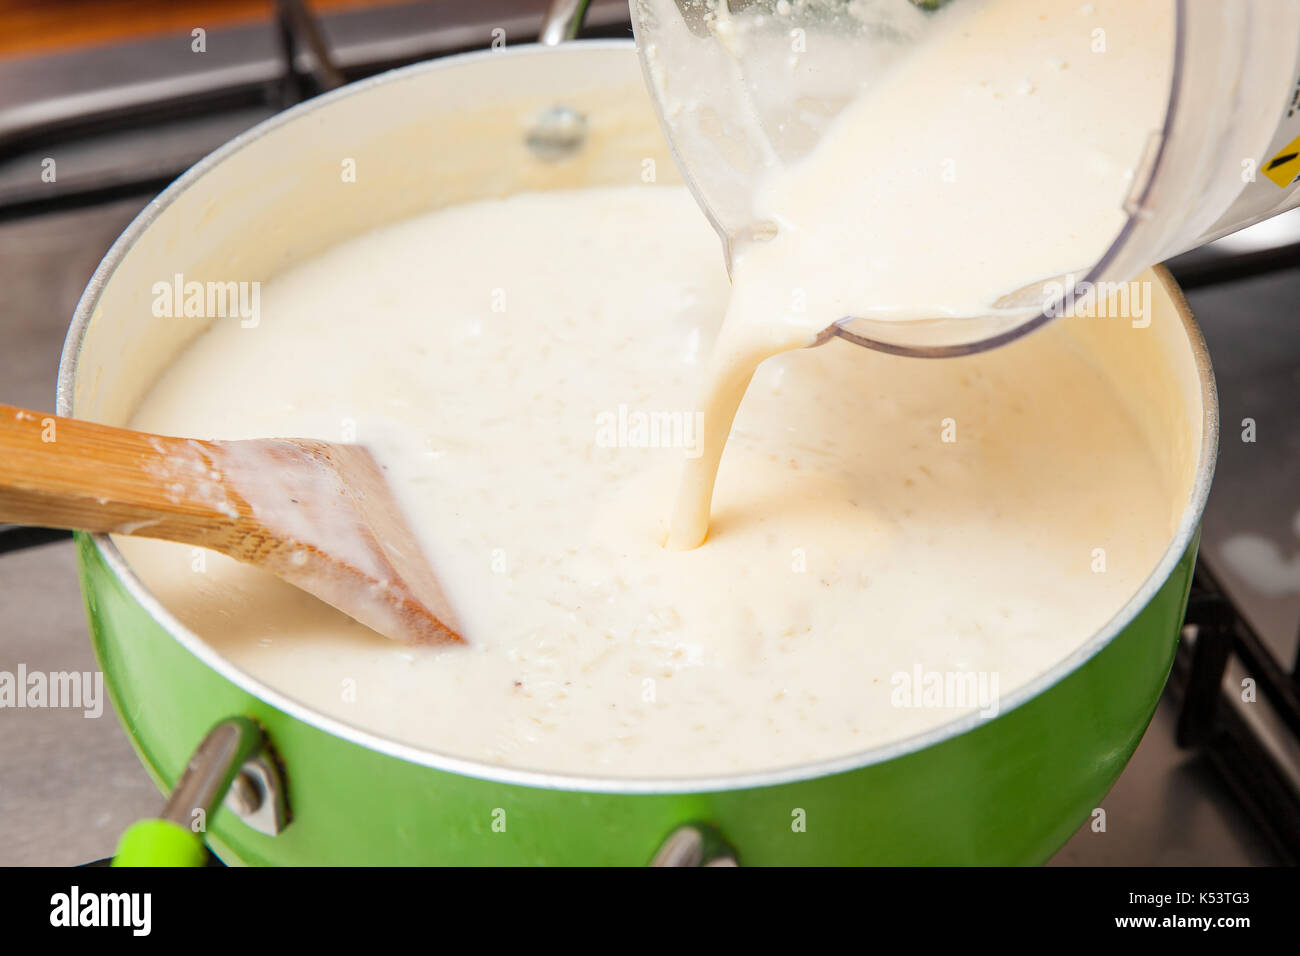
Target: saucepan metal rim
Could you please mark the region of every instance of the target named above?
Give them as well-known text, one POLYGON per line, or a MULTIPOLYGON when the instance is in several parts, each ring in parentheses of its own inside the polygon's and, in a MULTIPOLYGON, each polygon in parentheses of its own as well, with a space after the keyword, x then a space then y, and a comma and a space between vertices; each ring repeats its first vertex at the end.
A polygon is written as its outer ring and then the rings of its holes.
MULTIPOLYGON (((127 591, 181 646, 226 680, 291 717, 364 748, 441 771, 512 785, 586 792, 638 794, 718 792, 781 785, 847 772, 901 757, 961 735, 984 722, 976 712, 911 737, 839 757, 765 771, 680 778, 617 778, 504 767, 431 751, 383 737, 315 711, 237 668, 174 617, 143 584, 107 535, 91 535, 93 546, 127 591)), ((280 128, 344 98, 361 95, 376 87, 423 73, 449 69, 488 58, 547 56, 581 56, 591 50, 634 50, 633 42, 622 40, 586 40, 550 47, 532 44, 495 51, 474 51, 400 68, 306 101, 257 125, 208 155, 170 185, 133 220, 99 265, 77 305, 61 356, 56 407, 60 415, 72 415, 79 361, 89 325, 107 282, 138 240, 163 211, 214 168, 245 147, 280 128)), ((1176 285, 1163 269, 1159 280, 1173 296, 1195 358, 1203 402, 1202 445, 1192 490, 1175 534, 1154 570, 1120 611, 1088 641, 1037 678, 1020 687, 1000 702, 1003 715, 1055 686, 1108 646, 1151 600, 1175 568, 1195 534, 1206 502, 1217 455, 1219 422, 1216 388, 1206 345, 1176 285)))

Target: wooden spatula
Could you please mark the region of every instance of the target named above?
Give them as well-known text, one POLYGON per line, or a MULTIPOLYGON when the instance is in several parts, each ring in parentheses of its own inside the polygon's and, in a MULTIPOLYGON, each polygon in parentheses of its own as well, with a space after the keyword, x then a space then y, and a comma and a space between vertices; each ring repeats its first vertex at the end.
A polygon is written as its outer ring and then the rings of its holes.
POLYGON ((159 538, 207 548, 270 571, 381 633, 398 641, 423 643, 460 640, 447 600, 403 518, 379 467, 364 447, 306 439, 203 441, 154 435, 0 405, 0 522, 159 538))

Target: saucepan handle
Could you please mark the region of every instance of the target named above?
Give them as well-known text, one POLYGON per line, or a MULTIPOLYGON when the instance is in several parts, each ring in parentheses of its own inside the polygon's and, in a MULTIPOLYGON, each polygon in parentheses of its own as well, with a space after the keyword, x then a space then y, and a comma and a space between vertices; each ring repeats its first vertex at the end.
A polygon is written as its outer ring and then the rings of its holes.
POLYGON ((734 850, 722 837, 716 829, 706 824, 693 823, 684 825, 673 831, 660 847, 650 864, 653 867, 716 867, 739 866, 738 858, 734 850))
POLYGON ((278 833, 289 820, 282 776, 267 747, 266 738, 256 723, 247 717, 232 717, 217 724, 204 738, 189 761, 159 818, 137 821, 122 834, 112 866, 204 866, 208 858, 202 835, 206 831, 208 818, 222 801, 248 825, 270 835, 278 833))
MULTIPOLYGON (((563 103, 558 103, 534 116, 526 129, 525 142, 533 155, 544 162, 553 163, 569 159, 580 151, 586 142, 588 122, 585 114, 563 103)), ((551 0, 541 26, 538 41, 543 46, 554 47, 575 39, 580 31, 589 0, 551 0)))
POLYGON ((551 0, 543 20, 543 25, 537 41, 543 45, 553 46, 576 38, 581 29, 584 17, 589 0, 551 0))

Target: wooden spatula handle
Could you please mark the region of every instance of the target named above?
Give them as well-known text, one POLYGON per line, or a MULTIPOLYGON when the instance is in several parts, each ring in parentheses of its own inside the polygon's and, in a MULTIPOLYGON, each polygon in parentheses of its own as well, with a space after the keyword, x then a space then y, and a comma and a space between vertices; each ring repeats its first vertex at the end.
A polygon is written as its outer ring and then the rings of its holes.
POLYGON ((363 447, 296 438, 212 442, 152 435, 0 405, 0 522, 137 535, 206 547, 278 575, 384 634, 408 642, 460 641, 448 601, 402 516, 378 464, 363 447))
POLYGON ((215 482, 213 475, 201 473, 198 466, 204 461, 211 470, 214 448, 205 442, 152 435, 0 404, 0 522, 99 532, 135 533, 147 526, 148 536, 199 544, 212 542, 215 523, 231 521, 232 502, 222 496, 207 500, 196 492, 204 482, 215 482))

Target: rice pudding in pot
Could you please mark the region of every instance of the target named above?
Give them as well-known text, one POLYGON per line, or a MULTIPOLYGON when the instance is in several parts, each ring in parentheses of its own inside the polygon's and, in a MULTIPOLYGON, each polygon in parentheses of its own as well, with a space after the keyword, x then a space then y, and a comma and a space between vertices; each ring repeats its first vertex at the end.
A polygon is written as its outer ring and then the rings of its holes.
POLYGON ((1090 346, 1067 319, 1009 346, 979 355, 933 362, 874 354, 839 341, 778 355, 759 366, 737 414, 717 476, 707 541, 690 551, 664 548, 682 466, 703 452, 696 393, 731 290, 711 231, 684 187, 641 185, 524 194, 448 207, 349 240, 264 284, 256 328, 218 320, 180 355, 138 408, 131 425, 149 431, 229 439, 285 435, 364 442, 384 466, 456 610, 465 645, 409 648, 385 639, 277 579, 213 554, 147 539, 114 539, 145 583, 179 619, 242 669, 308 706, 394 740, 490 763, 603 776, 675 777, 792 766, 909 736, 976 709, 994 717, 1000 697, 1055 665, 1108 622, 1153 570, 1176 527, 1183 495, 1121 387, 1130 370, 1121 354, 1090 346), (926 691, 944 684, 983 688, 973 699, 926 691))

